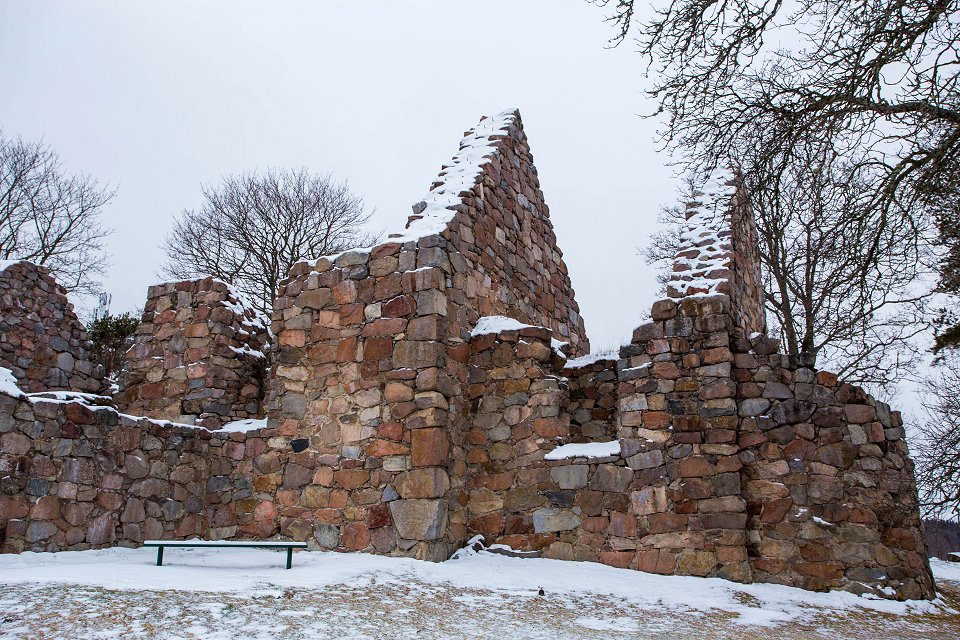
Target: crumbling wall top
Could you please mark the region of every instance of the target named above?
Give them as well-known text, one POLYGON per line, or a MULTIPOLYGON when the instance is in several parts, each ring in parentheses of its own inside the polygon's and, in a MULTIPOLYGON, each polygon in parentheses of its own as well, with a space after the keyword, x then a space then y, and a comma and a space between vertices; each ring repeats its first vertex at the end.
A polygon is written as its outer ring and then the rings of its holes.
POLYGON ((261 411, 266 351, 269 346, 269 329, 265 320, 226 283, 209 278, 162 284, 150 287, 142 319, 120 377, 121 390, 115 398, 123 410, 133 414, 216 428, 232 420, 258 417, 261 411))
POLYGON ((11 369, 21 388, 28 392, 37 392, 49 390, 68 390, 97 393, 104 383, 102 369, 92 361, 89 350, 91 345, 83 326, 77 317, 63 287, 58 284, 46 268, 27 261, 0 261, 0 366, 11 369))
POLYGON ((685 228, 680 237, 680 244, 667 290, 668 297, 675 299, 723 294, 731 297, 734 324, 746 337, 758 333, 765 333, 766 325, 756 226, 741 179, 735 171, 718 169, 707 174, 706 179, 687 208, 685 228))

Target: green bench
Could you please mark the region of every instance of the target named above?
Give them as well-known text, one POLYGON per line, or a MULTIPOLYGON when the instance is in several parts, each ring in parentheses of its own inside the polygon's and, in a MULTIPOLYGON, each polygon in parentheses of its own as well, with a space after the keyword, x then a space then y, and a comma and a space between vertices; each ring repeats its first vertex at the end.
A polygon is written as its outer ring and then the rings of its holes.
POLYGON ((242 540, 232 541, 217 541, 195 540, 176 541, 172 540, 148 540, 143 543, 144 547, 158 547, 156 566, 162 566, 164 547, 192 547, 215 548, 285 548, 287 552, 286 557, 286 569, 290 569, 292 564, 292 557, 293 549, 307 549, 307 543, 303 542, 269 541, 242 540))

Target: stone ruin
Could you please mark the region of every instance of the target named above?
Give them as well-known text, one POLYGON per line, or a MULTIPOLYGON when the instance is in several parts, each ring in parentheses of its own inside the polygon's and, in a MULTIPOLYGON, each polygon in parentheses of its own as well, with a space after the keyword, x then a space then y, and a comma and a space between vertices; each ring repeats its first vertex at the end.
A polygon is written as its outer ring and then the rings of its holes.
MULTIPOLYGON (((312 547, 443 560, 474 537, 551 558, 597 562, 656 573, 720 577, 741 582, 772 582, 816 590, 839 589, 897 599, 934 597, 901 414, 827 372, 794 366, 766 334, 755 230, 735 174, 716 173, 691 208, 667 294, 618 354, 592 355, 567 271, 556 241, 518 112, 510 111, 485 119, 469 133, 402 231, 377 246, 298 263, 280 287, 269 331, 228 287, 209 278, 151 287, 140 331, 114 398, 38 393, 28 353, 8 360, 22 388, 0 393, 0 530, 3 552, 85 549, 117 544, 135 546, 147 538, 289 538, 308 541, 312 547)), ((6 332, 24 313, 6 299, 0 344, 29 340, 6 332)))
POLYGON ((157 285, 149 288, 142 318, 120 377, 121 391, 115 397, 118 404, 131 414, 216 429, 235 420, 259 417, 261 409, 269 326, 243 298, 226 284, 209 277, 198 280, 157 285))
POLYGON ((91 346, 84 329, 67 298, 66 290, 55 281, 48 269, 25 261, 0 261, 0 366, 11 371, 22 388, 28 391, 69 390, 96 393, 102 389, 103 373, 91 359, 89 351, 91 346))

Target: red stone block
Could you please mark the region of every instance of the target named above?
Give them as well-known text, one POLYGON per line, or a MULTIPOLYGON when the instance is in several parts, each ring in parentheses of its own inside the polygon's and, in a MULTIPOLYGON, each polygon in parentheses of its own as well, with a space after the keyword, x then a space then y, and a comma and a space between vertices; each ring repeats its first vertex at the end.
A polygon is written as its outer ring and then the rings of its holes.
POLYGON ((335 358, 337 363, 351 362, 356 359, 356 351, 357 341, 355 337, 349 337, 340 340, 337 344, 335 358))
POLYGON ((465 364, 469 361, 470 353, 470 345, 467 343, 463 343, 456 345, 447 347, 447 354, 449 358, 456 362, 465 364))
POLYGON ((670 552, 659 550, 652 550, 648 551, 639 551, 636 556, 637 561, 636 568, 641 571, 666 575, 674 574, 676 565, 676 556, 670 552))
POLYGON ((505 522, 503 514, 499 512, 492 512, 470 520, 469 526, 473 531, 490 536, 498 536, 504 531, 505 522))
POLYGON ((601 551, 599 554, 599 559, 601 563, 620 568, 629 568, 634 558, 634 552, 630 552, 624 551, 620 552, 616 551, 601 551))
POLYGON ((648 527, 651 533, 655 534, 682 531, 687 528, 688 517, 682 514, 666 512, 648 515, 648 527))
POLYGON ((793 506, 793 502, 790 497, 769 501, 764 503, 761 515, 761 521, 765 524, 775 524, 782 521, 793 506))
POLYGON ((273 501, 267 500, 263 500, 257 504, 254 510, 254 519, 257 521, 274 521, 278 515, 276 507, 273 501))
POLYGON ((378 428, 378 436, 394 440, 403 440, 403 425, 398 422, 383 422, 378 428))
POLYGON ((388 337, 392 340, 395 335, 404 331, 408 321, 404 318, 380 318, 365 325, 361 331, 362 337, 388 337))
POLYGON ((342 490, 335 490, 331 492, 329 500, 329 507, 332 509, 341 509, 347 506, 350 495, 348 491, 342 490))
POLYGON ((30 511, 30 501, 24 496, 20 496, 0 495, 0 521, 4 521, 26 517, 30 511))
POLYGON ((392 357, 394 343, 393 338, 389 336, 383 337, 369 337, 364 340, 363 347, 363 361, 379 360, 392 357))
POLYGON ((611 512, 610 517, 609 534, 613 536, 622 537, 635 537, 637 534, 637 520, 636 516, 619 512, 611 512))
POLYGON ((431 466, 446 465, 449 455, 449 442, 445 430, 440 428, 423 428, 412 431, 412 466, 431 466))
POLYGON ((493 491, 503 491, 512 487, 514 483, 514 472, 508 471, 506 472, 489 474, 481 473, 475 476, 474 484, 478 487, 482 487, 487 488, 493 491))
POLYGON ((399 442, 389 440, 375 439, 364 448, 365 455, 373 457, 380 457, 394 455, 403 455, 409 452, 408 446, 399 442))
POLYGON ((392 521, 390 513, 389 504, 385 503, 380 503, 369 508, 367 520, 367 528, 374 529, 390 525, 392 521))
POLYGON ((350 490, 358 488, 368 481, 369 477, 369 472, 363 469, 342 469, 334 473, 334 479, 337 484, 345 489, 350 490))
POLYGON ((837 579, 843 577, 844 567, 843 563, 837 562, 797 562, 792 565, 793 569, 801 575, 811 577, 825 579, 837 579))
POLYGON ((567 435, 569 431, 567 424, 561 418, 535 418, 533 428, 535 433, 544 438, 553 438, 567 435))
POLYGON ((838 378, 837 374, 825 371, 819 371, 816 376, 818 384, 828 387, 833 387, 837 384, 838 378))
POLYGON ((410 295, 402 295, 391 299, 382 305, 382 315, 386 318, 398 318, 408 316, 416 311, 416 301, 414 297, 410 295))
POLYGON ((400 243, 390 242, 386 242, 375 247, 370 254, 370 259, 372 260, 385 257, 397 255, 400 253, 401 247, 400 243))
POLYGON ((653 377, 665 379, 676 379, 680 377, 680 370, 674 362, 670 361, 666 361, 664 362, 656 362, 652 364, 651 371, 653 377))
POLYGON ((315 326, 325 326, 329 327, 342 326, 354 326, 363 323, 364 319, 363 311, 365 306, 361 303, 349 303, 341 305, 336 317, 337 317, 336 323, 332 322, 324 322, 324 318, 323 314, 317 314, 317 318, 315 321, 315 326))
POLYGON ((917 547, 917 535, 913 530, 901 528, 891 528, 884 533, 883 540, 887 545, 906 550, 915 550, 917 547))
POLYGON ((332 291, 334 304, 343 305, 355 302, 357 298, 357 290, 356 281, 352 280, 346 280, 333 287, 332 291))
POLYGON ((371 539, 369 530, 365 524, 358 522, 353 522, 344 527, 341 542, 344 547, 351 550, 362 550, 369 546, 371 539))
POLYGON ((669 413, 661 411, 644 411, 642 415, 643 427, 650 429, 664 429, 669 427, 671 423, 671 417, 669 413))
POLYGON ((680 460, 679 471, 681 477, 705 477, 713 474, 713 469, 709 461, 704 458, 698 457, 692 457, 680 460))

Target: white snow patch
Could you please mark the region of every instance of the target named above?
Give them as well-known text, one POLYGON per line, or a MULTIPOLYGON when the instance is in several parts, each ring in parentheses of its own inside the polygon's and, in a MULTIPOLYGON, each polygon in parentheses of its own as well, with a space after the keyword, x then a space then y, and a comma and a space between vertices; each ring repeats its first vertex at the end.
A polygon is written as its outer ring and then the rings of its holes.
POLYGON ((84 402, 101 401, 112 401, 112 398, 108 396, 83 392, 56 390, 30 393, 29 395, 40 400, 47 399, 51 399, 84 402), (46 399, 44 396, 50 396, 46 399))
POLYGON ((483 316, 478 321, 471 333, 472 337, 489 334, 497 334, 506 331, 518 331, 527 328, 543 328, 527 324, 522 323, 512 318, 504 316, 483 316))
MULTIPOLYGON (((483 165, 497 154, 495 137, 506 135, 517 114, 517 109, 509 109, 483 120, 461 140, 459 149, 448 165, 444 166, 435 182, 437 186, 433 187, 418 203, 421 210, 408 224, 402 233, 389 234, 384 244, 415 242, 425 237, 442 233, 456 214, 455 208, 462 203, 461 194, 474 188, 482 172, 483 165)), ((358 247, 336 254, 311 259, 305 262, 315 263, 322 258, 332 262, 345 253, 354 252, 368 253, 375 247, 358 247)))
MULTIPOLYGON (((696 616, 713 610, 735 613, 734 623, 763 626, 820 615, 825 611, 870 610, 898 615, 950 611, 942 600, 902 602, 863 598, 844 592, 817 593, 774 584, 739 584, 717 578, 666 576, 610 567, 597 563, 509 557, 486 552, 464 555, 455 560, 439 563, 358 553, 296 551, 291 570, 284 570, 283 553, 259 549, 166 549, 163 567, 154 566, 156 552, 153 548, 9 554, 0 555, 0 584, 26 584, 92 585, 108 589, 224 593, 257 598, 287 588, 316 589, 339 586, 368 589, 376 595, 378 585, 398 585, 423 592, 423 598, 447 588, 492 590, 504 597, 532 596, 542 587, 553 596, 609 596, 629 604, 660 611, 668 609, 679 615, 696 616)), ((613 619, 586 614, 583 625, 599 630, 629 629, 613 619)), ((943 563, 935 562, 936 572, 943 563)))
POLYGON ((544 455, 546 460, 559 460, 579 457, 592 458, 607 457, 620 455, 621 449, 619 441, 612 441, 608 442, 578 443, 562 445, 544 455))
POLYGON ((595 353, 568 360, 564 366, 565 369, 573 369, 585 367, 600 361, 609 360, 619 360, 619 355, 617 351, 605 351, 607 352, 595 353))
POLYGON ((719 287, 725 280, 706 276, 712 271, 731 268, 732 246, 730 241, 728 213, 731 199, 737 188, 727 184, 733 178, 729 169, 718 169, 708 174, 685 225, 687 229, 680 234, 680 246, 674 263, 687 265, 691 269, 674 273, 668 285, 684 296, 707 296, 719 293, 719 287), (678 254, 693 250, 698 254, 696 258, 683 257, 678 254), (704 289, 695 293, 687 293, 691 289, 704 289))
POLYGON ((23 262, 36 266, 35 264, 27 260, 17 259, 10 259, 8 260, 0 260, 0 271, 6 270, 8 268, 16 264, 23 262))
POLYGON ((461 140, 459 150, 448 165, 443 168, 437 180, 439 184, 428 192, 420 203, 425 208, 418 214, 420 218, 408 223, 405 233, 389 239, 390 242, 409 242, 444 231, 455 214, 453 208, 461 204, 461 193, 472 190, 482 172, 482 166, 497 153, 494 137, 506 135, 516 116, 516 109, 509 109, 483 120, 461 140))
POLYGON ((27 398, 26 394, 17 386, 17 382, 11 370, 7 368, 0 367, 0 392, 15 398, 27 398))
POLYGON ((930 558, 930 565, 936 579, 939 580, 947 580, 956 582, 960 582, 960 563, 946 561, 935 558, 930 558))
POLYGON ((238 432, 247 432, 266 428, 267 424, 267 418, 263 418, 261 419, 243 419, 224 424, 220 429, 215 430, 215 432, 227 432, 231 433, 238 432))
MULTIPOLYGON (((545 329, 552 332, 549 328, 537 325, 526 324, 509 317, 503 316, 483 316, 478 320, 477 324, 471 332, 471 337, 490 334, 498 334, 504 331, 518 331, 527 328, 545 329)), ((555 338, 551 337, 551 350, 561 358, 566 359, 567 357, 564 348, 569 346, 568 342, 561 341, 555 338)))
POLYGON ((236 301, 228 300, 224 301, 224 306, 226 306, 232 311, 244 319, 240 322, 245 326, 257 329, 263 331, 272 338, 271 325, 269 318, 264 315, 240 292, 232 285, 221 280, 216 280, 226 286, 230 296, 236 301))
POLYGON ((252 349, 249 345, 243 345, 243 347, 237 348, 239 347, 230 346, 230 349, 234 352, 239 355, 247 355, 261 359, 265 359, 266 358, 265 354, 261 351, 252 349))

